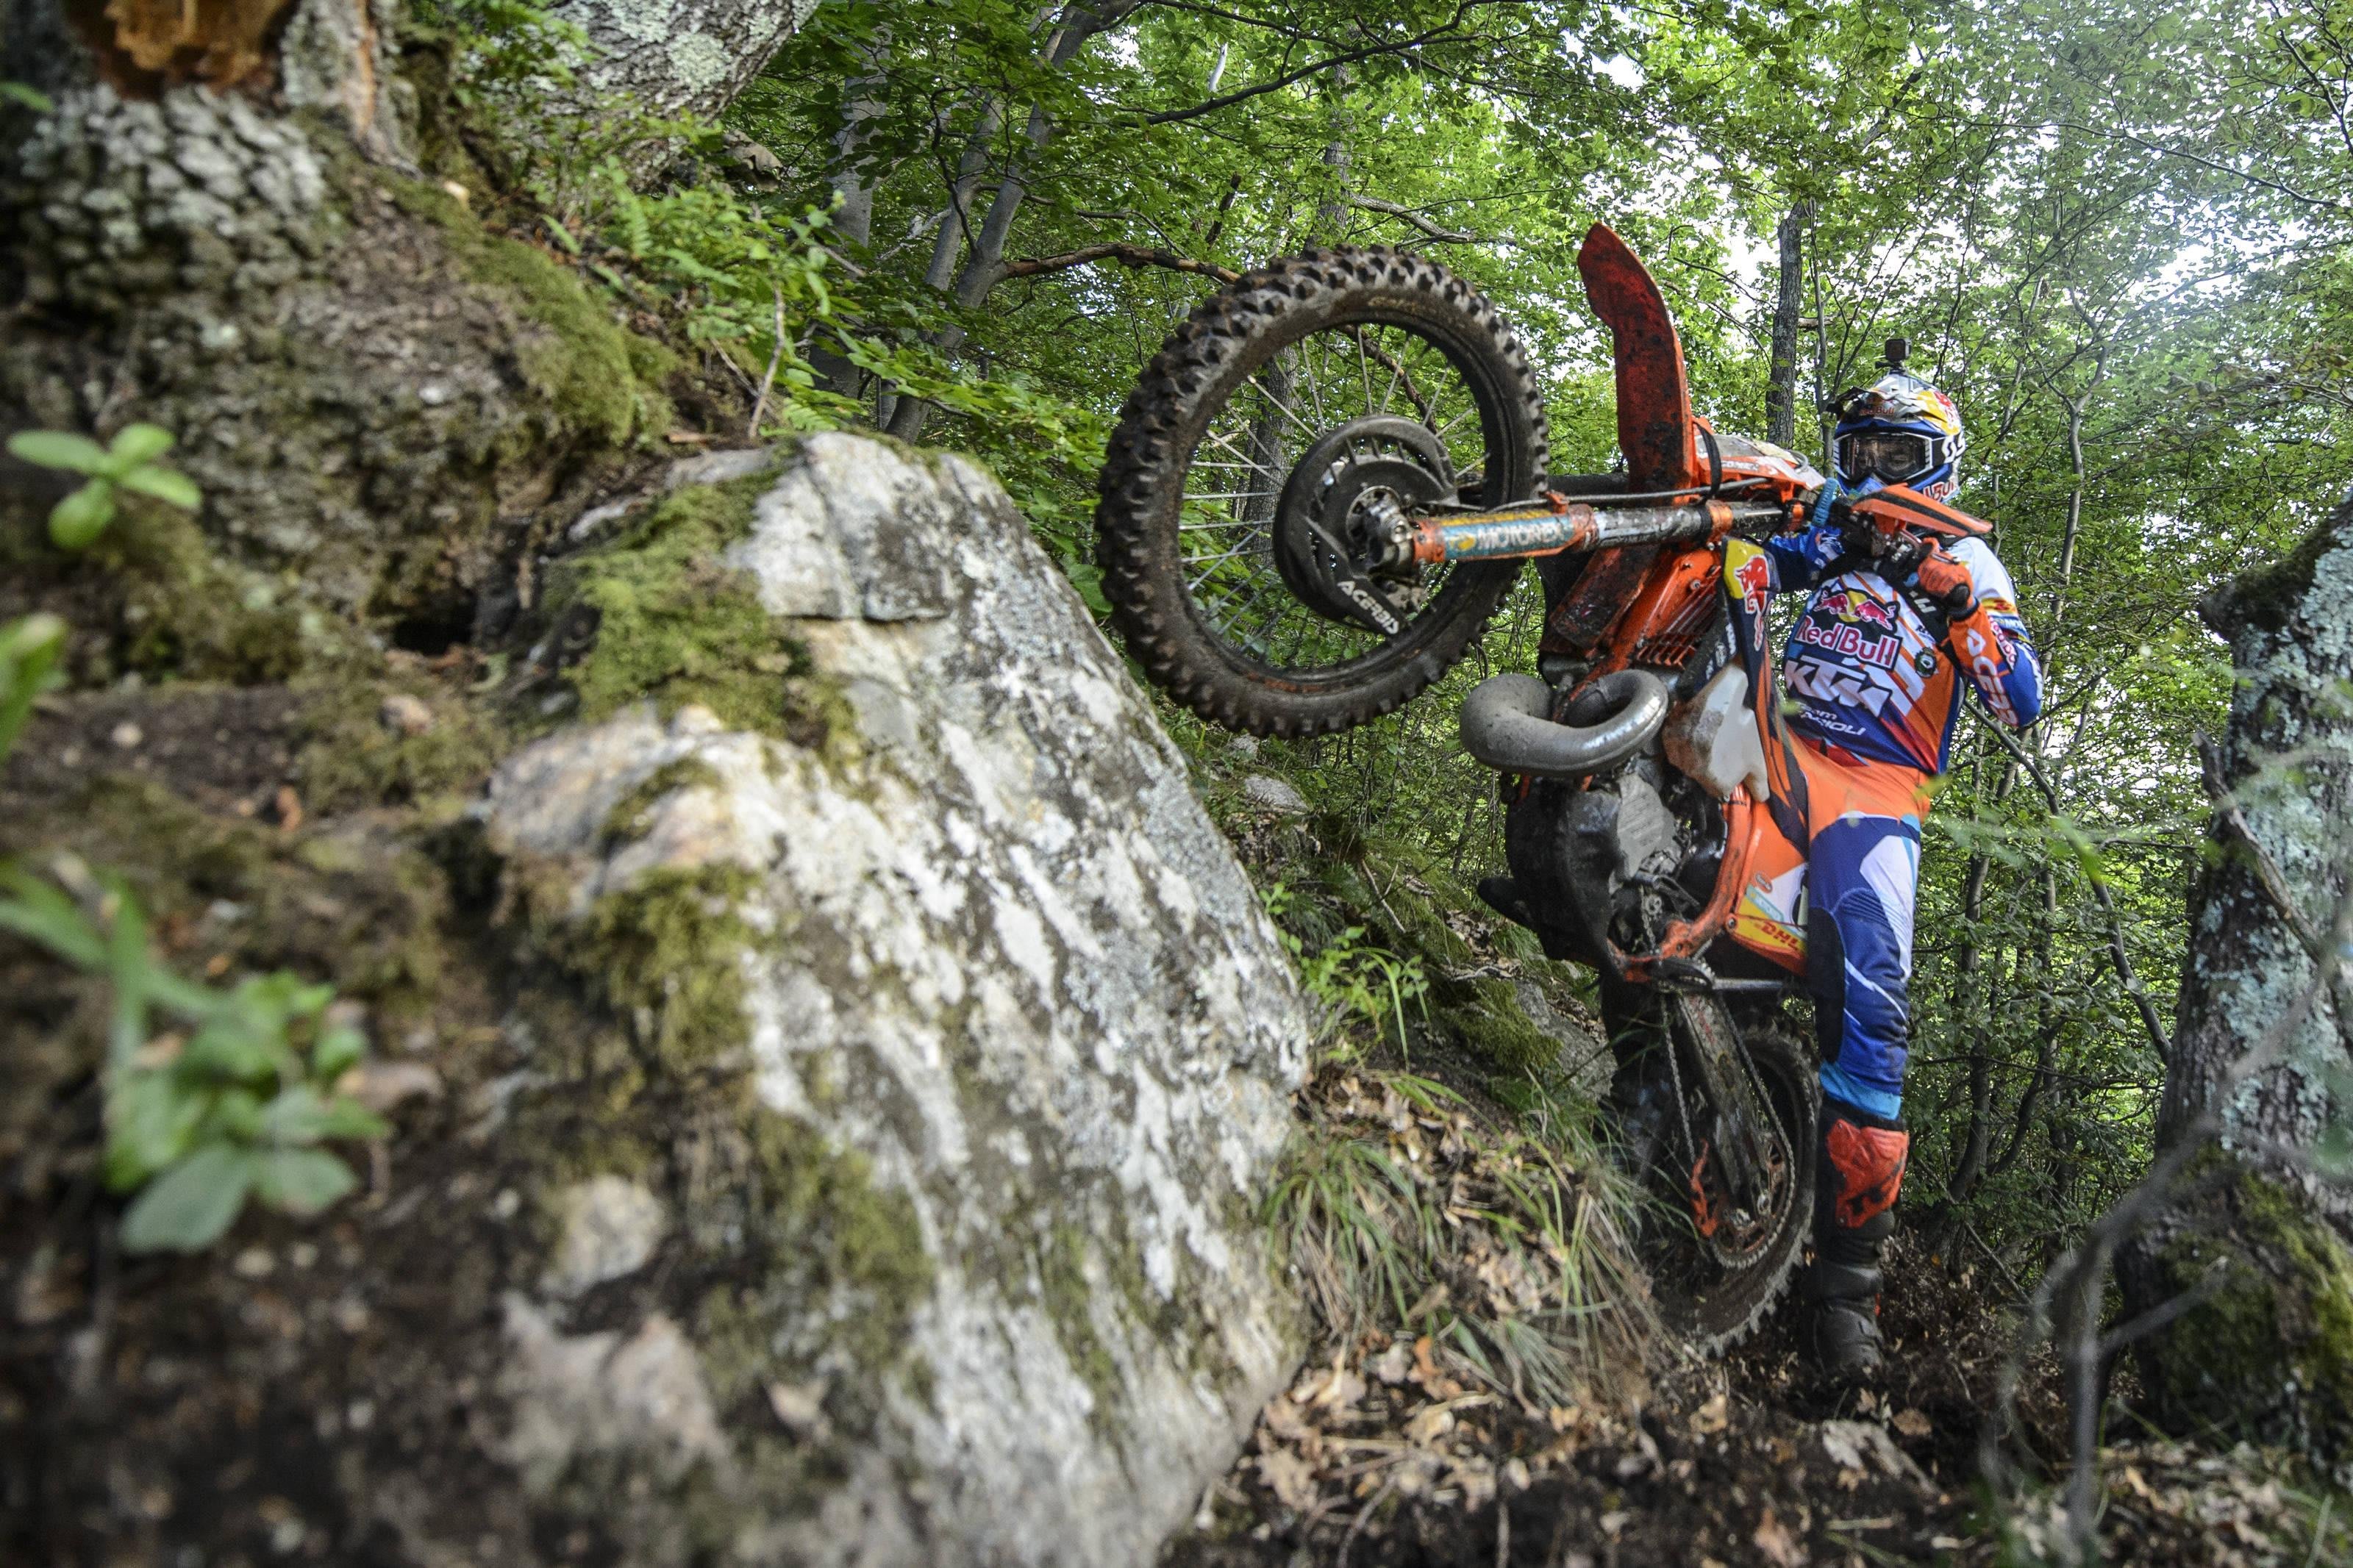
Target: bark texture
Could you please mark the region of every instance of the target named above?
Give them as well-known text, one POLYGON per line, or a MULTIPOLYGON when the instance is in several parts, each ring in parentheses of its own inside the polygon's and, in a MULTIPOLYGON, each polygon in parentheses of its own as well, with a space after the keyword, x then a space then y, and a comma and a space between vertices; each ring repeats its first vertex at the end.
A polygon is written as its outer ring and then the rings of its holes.
POLYGON ((733 101, 775 52, 815 10, 819 0, 562 0, 552 14, 584 29, 594 50, 582 75, 595 91, 628 93, 642 104, 713 117, 733 101))
POLYGON ((2158 1130, 2162 1145, 2211 1136, 2216 1145, 2193 1166, 2185 1198, 2124 1260, 2128 1308, 2146 1311, 2195 1290, 2198 1304, 2143 1346, 2143 1373, 2163 1415, 2179 1426, 2211 1424, 2295 1442, 2335 1468, 2341 1481, 2353 1468, 2353 1203, 2315 1166, 2326 1133, 2344 1123, 2348 1022, 2342 986, 2328 981, 2318 959, 2343 946, 2353 742, 2353 508, 2351 500, 2288 560, 2216 595, 2201 610, 2230 643, 2240 677, 2217 783, 2227 791, 2209 838, 2210 858, 2192 898, 2192 930, 2158 1130))
MULTIPOLYGON (((12 58, 47 38, 71 40, 28 74, 49 80, 55 110, 14 115, 0 153, 0 299, 15 314, 0 352, 0 426, 111 433, 133 419, 163 426, 180 438, 173 458, 206 492, 201 527, 227 558, 249 570, 296 573, 322 605, 393 628, 405 640, 444 644, 514 608, 512 574, 532 531, 612 472, 668 424, 670 356, 631 332, 569 272, 530 246, 484 232, 458 189, 411 168, 414 100, 394 70, 387 11, 306 0, 274 17, 260 66, 202 31, 215 13, 198 9, 177 54, 134 55, 103 24, 20 0, 12 58)), ((29 528, 52 498, 48 479, 3 458, 9 479, 0 521, 29 528)))

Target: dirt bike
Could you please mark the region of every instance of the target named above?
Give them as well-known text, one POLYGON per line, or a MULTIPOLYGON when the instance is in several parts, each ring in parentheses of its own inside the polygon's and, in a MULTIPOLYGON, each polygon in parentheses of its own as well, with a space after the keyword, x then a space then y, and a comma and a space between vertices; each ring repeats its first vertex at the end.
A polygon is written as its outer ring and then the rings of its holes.
MULTIPOLYGON (((1815 1061, 1782 1019, 1783 998, 1803 970, 1804 775, 1778 708, 1761 537, 1799 525, 1823 477, 1787 450, 1717 431, 1692 412, 1680 341, 1658 284, 1615 233, 1595 225, 1577 258, 1590 304, 1613 335, 1619 473, 1548 475, 1545 405, 1522 349, 1490 301, 1432 261, 1387 248, 1319 250, 1255 270, 1204 302, 1168 339, 1126 401, 1103 471, 1097 524, 1104 586, 1130 651, 1169 695, 1217 724, 1261 735, 1311 737, 1366 722, 1414 699, 1467 653, 1529 559, 1546 601, 1536 673, 1494 674, 1471 690, 1460 716, 1464 747, 1504 776, 1509 876, 1482 888, 1501 911, 1535 931, 1547 954, 1596 967, 1620 1064, 1610 1105, 1627 1159, 1659 1196, 1643 1244, 1662 1315, 1705 1348, 1733 1343, 1764 1317, 1809 1232, 1817 1157, 1815 1061)), ((1900 486, 1852 503, 1845 521, 1877 549, 1982 531, 1983 524, 1900 486)))

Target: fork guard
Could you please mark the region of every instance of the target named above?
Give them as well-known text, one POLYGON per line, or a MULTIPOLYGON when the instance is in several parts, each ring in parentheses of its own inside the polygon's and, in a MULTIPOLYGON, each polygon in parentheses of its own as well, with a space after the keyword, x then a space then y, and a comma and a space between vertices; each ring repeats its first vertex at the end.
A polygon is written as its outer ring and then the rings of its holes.
POLYGON ((1624 668, 1602 676, 1572 703, 1567 717, 1592 716, 1591 723, 1554 721, 1554 689, 1541 679, 1525 674, 1498 674, 1480 683, 1465 700, 1460 717, 1461 739, 1472 756, 1504 773, 1564 778, 1593 773, 1633 755, 1655 740, 1668 718, 1671 697, 1666 682, 1649 670, 1624 668))

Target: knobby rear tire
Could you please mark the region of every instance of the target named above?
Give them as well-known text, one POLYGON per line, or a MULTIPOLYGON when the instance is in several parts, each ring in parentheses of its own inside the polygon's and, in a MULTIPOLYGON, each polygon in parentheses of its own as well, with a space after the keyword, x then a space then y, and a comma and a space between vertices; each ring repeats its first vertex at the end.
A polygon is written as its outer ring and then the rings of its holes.
MULTIPOLYGON (((1721 1272, 1707 1261, 1691 1221, 1674 1137, 1669 1131, 1638 1172, 1651 1198, 1636 1247, 1651 1279, 1653 1301, 1662 1323, 1703 1355, 1720 1355, 1738 1345, 1759 1327, 1791 1283, 1811 1229, 1819 1175, 1819 1095, 1812 1052, 1803 1042, 1779 1002, 1736 1009, 1736 1026, 1794 1143, 1788 1201, 1769 1242, 1736 1271, 1721 1272)), ((1604 987, 1604 1016, 1615 1040, 1622 1030, 1658 1031, 1657 1048, 1669 1048, 1655 994, 1623 985, 1604 987)))
POLYGON ((1205 300, 1167 340, 1127 399, 1107 452, 1096 516, 1099 558, 1116 626, 1150 679, 1209 722, 1265 737, 1301 738, 1342 731, 1388 713, 1421 693, 1463 657, 1508 593, 1520 562, 1462 563, 1400 634, 1363 656, 1326 669, 1290 672, 1242 654, 1208 625, 1187 589, 1177 530, 1188 468, 1212 418, 1278 351, 1320 329, 1361 321, 1407 324, 1434 343, 1474 391, 1488 457, 1480 497, 1490 505, 1532 494, 1546 469, 1548 446, 1544 407, 1523 350, 1490 300, 1433 261, 1385 247, 1339 247, 1272 262, 1205 300))

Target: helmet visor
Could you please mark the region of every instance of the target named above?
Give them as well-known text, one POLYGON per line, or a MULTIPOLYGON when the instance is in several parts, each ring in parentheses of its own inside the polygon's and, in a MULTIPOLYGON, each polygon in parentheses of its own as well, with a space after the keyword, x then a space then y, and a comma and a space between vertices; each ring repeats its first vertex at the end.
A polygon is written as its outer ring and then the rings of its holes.
POLYGON ((1839 437, 1839 467, 1843 477, 1852 482, 1874 477, 1888 484, 1899 484, 1926 475, 1936 464, 1936 444, 1924 435, 1906 431, 1865 430, 1848 433, 1839 437))

